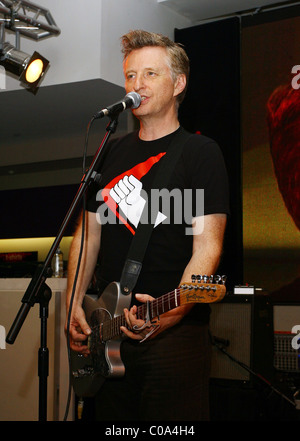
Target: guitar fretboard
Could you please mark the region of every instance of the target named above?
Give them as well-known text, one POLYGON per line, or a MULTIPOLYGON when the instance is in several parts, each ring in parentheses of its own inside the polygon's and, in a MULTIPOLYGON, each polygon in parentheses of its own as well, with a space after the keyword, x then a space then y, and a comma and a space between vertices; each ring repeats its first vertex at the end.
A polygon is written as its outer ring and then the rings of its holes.
MULTIPOLYGON (((180 305, 180 295, 178 291, 182 291, 182 289, 175 289, 175 290, 164 295, 159 298, 147 303, 142 305, 137 308, 137 315, 136 313, 138 319, 147 320, 147 314, 149 311, 149 319, 152 320, 156 317, 170 310, 175 308, 180 305)), ((113 318, 113 319, 105 321, 102 325, 101 335, 102 337, 102 341, 107 341, 112 339, 118 336, 122 333, 120 329, 121 325, 127 327, 127 323, 125 319, 125 314, 113 318)))
POLYGON ((163 296, 148 303, 146 303, 138 307, 137 312, 137 318, 144 320, 148 319, 152 320, 160 315, 173 309, 180 306, 180 292, 183 290, 179 288, 173 291, 163 295, 163 296), (149 312, 149 318, 147 316, 149 312))
MULTIPOLYGON (((217 301, 224 296, 225 287, 221 285, 213 285, 205 284, 203 285, 184 285, 150 302, 143 304, 137 308, 137 318, 139 319, 151 321, 162 314, 174 309, 184 303, 211 303, 217 301)), ((123 314, 106 321, 101 326, 101 338, 103 342, 105 342, 121 335, 123 333, 120 329, 121 325, 127 327, 127 323, 123 314)))

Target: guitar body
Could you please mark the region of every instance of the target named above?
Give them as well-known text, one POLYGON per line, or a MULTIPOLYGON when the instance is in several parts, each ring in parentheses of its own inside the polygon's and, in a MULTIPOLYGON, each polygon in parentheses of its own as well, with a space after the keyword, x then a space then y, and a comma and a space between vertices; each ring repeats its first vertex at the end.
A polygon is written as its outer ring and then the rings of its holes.
POLYGON ((119 283, 113 282, 107 286, 107 287, 99 298, 95 300, 90 296, 86 295, 83 302, 83 308, 85 312, 87 321, 92 330, 92 334, 88 342, 90 353, 87 358, 71 350, 71 367, 73 386, 75 392, 77 396, 93 396, 102 385, 106 378, 123 376, 126 371, 121 358, 120 351, 121 344, 123 339, 120 335, 102 343, 101 328, 101 324, 114 318, 122 315, 124 308, 129 308, 131 300, 131 294, 124 296, 121 292, 119 283))
MULTIPOLYGON (((78 397, 93 397, 101 387, 107 377, 122 377, 125 373, 125 367, 121 358, 121 345, 125 335, 120 331, 120 326, 127 326, 123 311, 131 305, 131 295, 122 295, 120 288, 120 283, 113 282, 107 286, 100 298, 95 300, 89 295, 84 296, 83 307, 87 321, 92 331, 88 338, 89 356, 83 356, 71 350, 71 372, 73 389, 78 397)), ((224 277, 216 276, 217 284, 213 282, 213 275, 208 282, 205 275, 203 283, 200 279, 197 283, 192 279, 192 283, 183 284, 174 290, 156 299, 138 306, 136 316, 146 322, 147 326, 153 327, 154 319, 167 312, 181 305, 192 303, 211 303, 221 301, 226 293, 224 277)))

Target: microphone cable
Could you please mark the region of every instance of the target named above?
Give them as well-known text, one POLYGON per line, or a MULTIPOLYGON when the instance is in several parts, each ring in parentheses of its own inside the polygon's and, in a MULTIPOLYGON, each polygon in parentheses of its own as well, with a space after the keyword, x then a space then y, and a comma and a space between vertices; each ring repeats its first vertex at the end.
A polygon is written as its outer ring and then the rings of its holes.
MULTIPOLYGON (((68 393, 67 397, 67 401, 63 421, 67 421, 68 416, 70 408, 72 392, 72 383, 71 379, 72 375, 71 368, 71 353, 69 332, 70 326, 70 321, 75 292, 79 274, 82 258, 84 243, 85 229, 86 215, 85 217, 86 203, 86 194, 83 195, 82 210, 82 216, 81 237, 80 250, 79 252, 77 265, 75 274, 73 284, 68 313, 67 324, 66 329, 67 347, 67 351, 69 370, 68 393)), ((86 132, 84 147, 83 158, 82 170, 83 176, 86 171, 86 161, 89 133, 92 125, 96 118, 93 116, 88 124, 86 132)))

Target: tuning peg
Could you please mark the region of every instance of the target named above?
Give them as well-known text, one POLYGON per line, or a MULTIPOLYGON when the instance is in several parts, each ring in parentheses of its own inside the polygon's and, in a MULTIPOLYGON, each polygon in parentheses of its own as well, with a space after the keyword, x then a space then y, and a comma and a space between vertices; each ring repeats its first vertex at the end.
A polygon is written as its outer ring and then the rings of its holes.
POLYGON ((209 278, 209 282, 212 283, 213 283, 214 277, 212 274, 209 278))
POLYGON ((208 276, 207 275, 203 275, 203 279, 204 283, 207 283, 208 279, 208 276))
POLYGON ((193 274, 191 277, 192 281, 192 283, 195 283, 196 281, 196 275, 193 274))
POLYGON ((221 280, 221 276, 219 275, 215 275, 214 279, 217 284, 219 284, 221 280))
POLYGON ((199 284, 202 280, 202 275, 197 275, 197 281, 199 284))
POLYGON ((222 281, 222 284, 225 285, 227 278, 227 276, 226 275, 222 275, 222 279, 221 277, 222 281))

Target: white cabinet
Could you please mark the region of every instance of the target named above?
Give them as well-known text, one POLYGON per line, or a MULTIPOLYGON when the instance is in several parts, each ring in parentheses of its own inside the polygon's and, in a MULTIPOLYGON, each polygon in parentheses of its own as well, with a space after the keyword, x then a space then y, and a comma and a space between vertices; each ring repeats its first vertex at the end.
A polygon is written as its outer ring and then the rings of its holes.
MULTIPOLYGON (((4 335, 8 333, 21 306, 21 301, 31 279, 0 279, 0 421, 37 421, 39 417, 39 388, 38 365, 38 352, 40 345, 41 325, 39 304, 34 305, 29 312, 14 343, 10 344, 4 343, 4 335)), ((52 297, 49 304, 49 316, 47 322, 47 345, 49 352, 49 369, 47 397, 47 421, 63 421, 68 397, 69 374, 66 339, 64 334, 65 312, 66 279, 50 279, 45 281, 52 291, 52 297)), ((74 406, 73 391, 68 420, 73 420, 74 406)))

